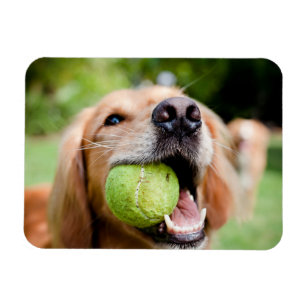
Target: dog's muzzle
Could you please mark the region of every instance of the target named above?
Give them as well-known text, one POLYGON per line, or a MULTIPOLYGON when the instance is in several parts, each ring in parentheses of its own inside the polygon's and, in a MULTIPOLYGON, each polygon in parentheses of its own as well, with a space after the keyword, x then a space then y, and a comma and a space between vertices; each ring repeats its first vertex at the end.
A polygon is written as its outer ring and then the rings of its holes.
POLYGON ((200 110, 194 101, 186 97, 173 97, 160 102, 152 112, 152 121, 154 125, 163 129, 167 133, 175 136, 179 139, 192 134, 198 129, 199 129, 202 123, 200 110))
POLYGON ((174 97, 161 101, 155 108, 152 113, 152 122, 155 128, 156 140, 155 153, 157 161, 167 164, 174 170, 178 178, 180 187, 179 199, 175 209, 169 216, 164 216, 164 221, 158 225, 142 230, 153 238, 156 243, 165 244, 170 247, 179 248, 196 248, 202 244, 205 239, 204 226, 206 213, 206 209, 199 210, 197 202, 197 184, 195 181, 198 176, 199 170, 198 155, 201 139, 200 131, 202 124, 201 113, 196 103, 192 100, 186 97, 174 97))

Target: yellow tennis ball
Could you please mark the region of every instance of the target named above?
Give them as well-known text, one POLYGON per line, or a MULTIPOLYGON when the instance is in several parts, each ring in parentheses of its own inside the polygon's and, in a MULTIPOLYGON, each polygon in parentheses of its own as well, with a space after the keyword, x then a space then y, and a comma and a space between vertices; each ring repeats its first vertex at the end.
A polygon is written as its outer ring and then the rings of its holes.
POLYGON ((106 199, 109 207, 116 217, 128 224, 140 228, 144 228, 163 222, 165 214, 170 215, 176 206, 179 198, 179 184, 178 179, 174 171, 168 166, 162 163, 144 165, 119 165, 111 169, 108 175, 105 187, 106 195, 106 199))

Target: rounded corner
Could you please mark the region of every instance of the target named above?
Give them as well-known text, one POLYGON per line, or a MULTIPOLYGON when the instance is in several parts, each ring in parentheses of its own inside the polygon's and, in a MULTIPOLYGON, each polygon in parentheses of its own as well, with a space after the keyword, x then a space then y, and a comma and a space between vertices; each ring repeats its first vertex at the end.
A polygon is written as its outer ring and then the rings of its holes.
POLYGON ((27 67, 25 71, 25 80, 27 80, 27 75, 29 71, 30 68, 36 63, 46 58, 47 57, 39 57, 35 59, 30 62, 27 67))
POLYGON ((25 233, 24 227, 23 229, 23 233, 24 241, 26 242, 26 246, 27 245, 31 248, 35 248, 41 250, 45 249, 46 248, 36 245, 32 242, 31 241, 27 236, 25 233))
POLYGON ((283 75, 282 71, 279 65, 274 61, 268 58, 261 58, 259 59, 267 62, 271 65, 275 67, 275 69, 277 69, 282 79, 283 75))
POLYGON ((279 246, 281 241, 283 237, 283 229, 282 229, 279 240, 276 242, 276 244, 271 247, 265 250, 267 251, 271 251, 277 247, 278 246, 279 246))

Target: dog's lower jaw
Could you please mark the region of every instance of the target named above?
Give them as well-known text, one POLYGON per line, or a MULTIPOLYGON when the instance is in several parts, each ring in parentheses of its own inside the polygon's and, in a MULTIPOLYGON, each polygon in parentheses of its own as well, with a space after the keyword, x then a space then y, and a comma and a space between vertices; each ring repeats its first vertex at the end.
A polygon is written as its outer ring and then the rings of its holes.
POLYGON ((159 242, 155 243, 153 248, 156 249, 164 249, 181 250, 185 249, 194 250, 204 250, 208 248, 209 244, 209 240, 207 236, 205 236, 204 239, 197 241, 199 242, 192 243, 180 244, 176 244, 168 242, 159 242))
POLYGON ((102 219, 98 220, 93 223, 93 248, 122 249, 193 249, 197 250, 202 249, 206 249, 208 245, 208 236, 204 232, 204 236, 193 242, 188 242, 180 244, 177 244, 168 240, 164 241, 164 242, 156 240, 154 236, 132 226, 128 225, 123 222, 118 223, 115 217, 106 220, 102 219))

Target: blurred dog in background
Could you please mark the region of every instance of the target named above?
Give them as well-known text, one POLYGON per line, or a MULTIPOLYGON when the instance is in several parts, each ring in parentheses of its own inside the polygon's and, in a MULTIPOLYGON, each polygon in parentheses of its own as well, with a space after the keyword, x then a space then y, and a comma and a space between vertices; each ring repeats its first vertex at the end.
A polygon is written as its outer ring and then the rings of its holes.
POLYGON ((242 186, 245 192, 246 202, 241 210, 240 214, 244 219, 248 219, 252 218, 259 184, 266 166, 267 158, 267 148, 270 137, 270 132, 268 128, 260 122, 256 120, 238 119, 234 119, 228 124, 228 128, 233 138, 234 149, 237 153, 234 162, 240 178, 242 186))
POLYGON ((173 87, 153 86, 136 90, 123 90, 114 92, 104 97, 98 105, 84 110, 66 132, 61 145, 57 171, 53 186, 42 186, 25 189, 25 235, 31 244, 40 247, 85 248, 209 248, 211 233, 224 225, 231 216, 245 217, 251 214, 259 181, 265 168, 266 158, 266 148, 269 136, 268 130, 260 123, 253 120, 234 120, 227 127, 217 115, 205 106, 188 97, 180 89, 173 87), (116 218, 109 209, 104 193, 104 186, 109 170, 114 166, 120 164, 144 164, 162 162, 172 167, 177 175, 180 186, 180 194, 177 206, 169 217, 157 225, 146 229, 138 229, 128 225, 116 218))

